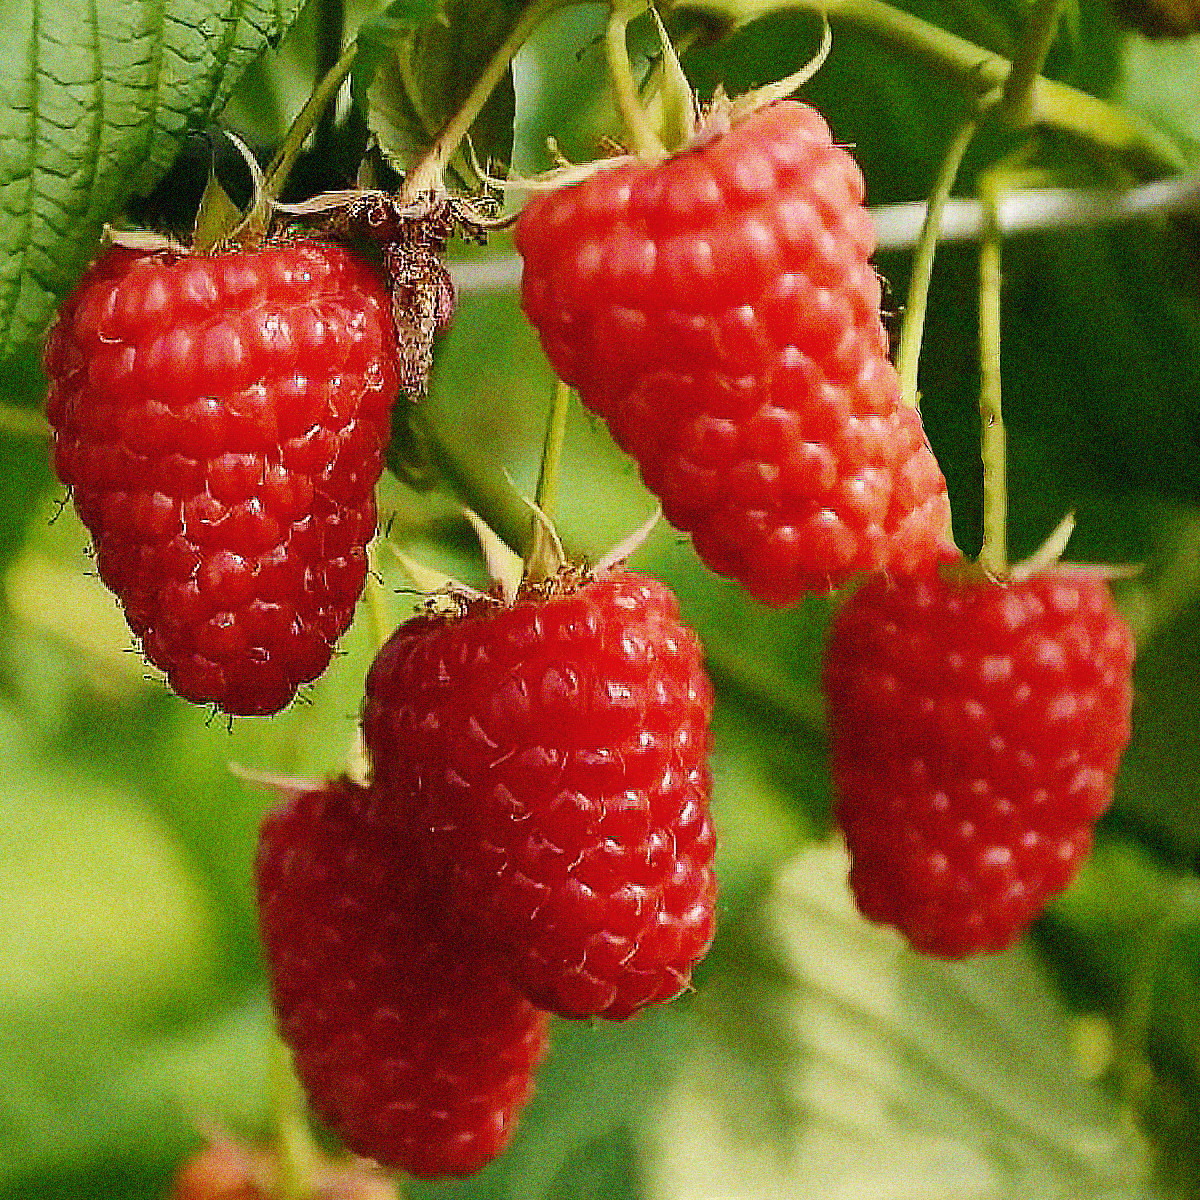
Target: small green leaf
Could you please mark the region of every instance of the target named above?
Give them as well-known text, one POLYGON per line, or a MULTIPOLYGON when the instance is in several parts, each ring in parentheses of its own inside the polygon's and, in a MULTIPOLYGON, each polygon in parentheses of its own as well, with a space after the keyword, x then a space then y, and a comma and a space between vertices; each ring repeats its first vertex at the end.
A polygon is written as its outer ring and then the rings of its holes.
MULTIPOLYGON (((519 3, 497 4, 489 0, 448 0, 439 21, 421 26, 396 39, 389 53, 370 52, 363 70, 372 73, 369 84, 357 82, 358 95, 366 95, 369 125, 389 161, 401 172, 410 169, 429 151, 446 120, 460 108, 491 58, 512 30, 525 7, 519 3)), ((470 137, 476 156, 485 166, 490 159, 506 163, 511 159, 516 94, 508 71, 471 127, 470 137)), ((461 149, 454 159, 451 173, 459 185, 476 188, 481 182, 461 149)))
POLYGON ((84 6, 67 0, 18 0, 5 6, 6 44, 0 55, 0 260, 0 359, 40 336, 58 300, 95 252, 102 226, 137 191, 150 187, 172 161, 184 135, 218 115, 241 71, 288 27, 301 7, 301 0, 224 0, 215 6, 198 0, 166 0, 161 6, 104 2, 84 6))

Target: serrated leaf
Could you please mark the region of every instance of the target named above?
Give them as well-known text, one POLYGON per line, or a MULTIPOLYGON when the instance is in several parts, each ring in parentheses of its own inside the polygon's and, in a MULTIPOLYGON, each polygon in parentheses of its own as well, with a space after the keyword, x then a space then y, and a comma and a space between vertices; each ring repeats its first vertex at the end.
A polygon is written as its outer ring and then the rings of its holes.
MULTIPOLYGON (((904 948, 897 936, 870 926, 858 916, 846 887, 846 861, 840 845, 830 843, 807 850, 785 873, 765 912, 764 939, 783 974, 765 978, 758 1000, 745 1006, 742 1022, 747 1041, 775 1032, 774 1066, 793 1115, 780 1138, 766 1141, 744 1121, 745 1093, 729 1095, 740 1069, 719 1036, 694 1057, 663 1113, 649 1192, 659 1200, 686 1200, 707 1196, 878 1197, 1139 1197, 1151 1194, 1146 1157, 1119 1104, 1083 1079, 1072 1055, 1070 1018, 1027 948, 959 965, 922 959, 904 948)), ((745 989, 733 975, 725 984, 736 1000, 745 989)))
MULTIPOLYGON (((390 163, 400 171, 411 169, 433 145, 438 133, 449 117, 458 111, 493 55, 513 29, 525 6, 519 3, 498 4, 490 0, 449 0, 437 22, 427 24, 398 39, 392 51, 372 56, 373 76, 366 90, 369 125, 390 163)), ((486 166, 489 160, 508 164, 511 157, 515 114, 515 93, 510 70, 496 87, 469 131, 477 159, 486 166)), ((482 183, 461 148, 448 173, 459 186, 476 187, 482 183)))
POLYGON ((102 225, 137 191, 151 186, 172 161, 184 134, 216 117, 244 67, 289 27, 303 0, 224 0, 216 6, 195 0, 165 0, 161 5, 113 0, 88 6, 64 0, 9 0, 2 23, 9 35, 0 57, 0 335, 0 359, 40 336, 57 302, 95 251, 102 225))

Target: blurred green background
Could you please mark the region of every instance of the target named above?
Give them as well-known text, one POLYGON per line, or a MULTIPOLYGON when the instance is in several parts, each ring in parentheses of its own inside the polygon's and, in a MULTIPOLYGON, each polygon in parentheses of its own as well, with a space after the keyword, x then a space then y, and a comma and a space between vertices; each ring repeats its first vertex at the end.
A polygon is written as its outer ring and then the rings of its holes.
MULTIPOLYGON (((719 938, 691 996, 624 1026, 558 1024, 536 1097, 508 1154, 464 1185, 400 1185, 404 1194, 543 1200, 1200 1196, 1200 394, 1200 226, 1161 218, 1108 232, 1060 231, 1006 244, 1004 358, 1015 554, 1031 551, 1070 508, 1079 516, 1071 558, 1147 564, 1118 596, 1140 639, 1134 738, 1092 863, 1023 945, 991 960, 951 966, 923 961, 858 919, 845 888, 843 851, 829 835, 827 778, 816 679, 828 602, 768 613, 701 569, 686 541, 661 525, 633 564, 670 582, 705 641, 718 691, 714 764, 722 882, 719 938)), ((230 762, 287 774, 327 776, 357 755, 356 718, 376 635, 362 611, 328 674, 281 717, 226 723, 171 697, 133 649, 118 607, 90 570, 86 535, 49 471, 45 439, 22 430, 17 413, 0 434, 0 1198, 157 1197, 198 1142, 197 1118, 255 1135, 268 1129, 268 1016, 249 877, 257 822, 271 799, 232 776, 230 762)), ((439 353, 426 415, 474 459, 532 489, 552 377, 510 291, 466 293, 439 353)), ((829 62, 805 92, 860 160, 875 204, 922 196, 963 107, 953 89, 865 34, 838 26, 829 62)), ((182 135, 215 116, 262 149, 277 143, 328 50, 331 7, 314 0, 276 46, 246 36, 236 90, 214 84, 173 132, 185 155, 165 186, 129 207, 144 219, 193 205, 208 168, 208 140, 182 135)), ((980 535, 974 249, 959 245, 938 256, 922 372, 925 421, 950 483, 960 545, 973 550, 980 535)), ((1176 138, 1194 165, 1200 132, 1200 39, 1158 45, 1122 29, 1104 3, 1085 0, 1054 47, 1048 72, 1139 112, 1176 138)), ((543 169, 549 133, 572 160, 594 156, 599 136, 617 132, 598 46, 605 9, 584 5, 553 16, 516 62, 516 167, 543 169)), ((601 425, 574 408, 568 434, 560 524, 570 545, 599 552, 642 522, 654 504, 601 425)), ((793 71, 820 39, 812 17, 778 15, 727 35, 708 27, 683 60, 702 96, 722 80, 731 93, 793 71)), ((385 475, 379 505, 392 543, 469 581, 483 578, 468 530, 444 489, 417 493, 385 475)), ((911 10, 994 50, 1011 53, 1028 10, 1017 0, 915 0, 911 10)), ((365 135, 354 117, 329 130, 298 170, 297 190, 340 183, 365 135)), ((37 410, 44 392, 35 333, 26 331, 0 366, 3 401, 15 410, 37 410)), ((1064 181, 1122 182, 1119 167, 1062 136, 1038 138, 1038 160, 1064 181)), ((376 545, 383 609, 393 623, 414 606, 391 555, 376 545)), ((959 189, 1013 140, 989 135, 970 154, 959 189)), ((907 256, 880 259, 895 309, 907 288, 907 256)), ((5 34, 28 28, 29 6, 0 6, 5 34)), ((45 272, 48 295, 67 287, 81 263, 45 272)), ((0 74, 0 96, 19 72, 12 48, 0 74)), ((6 222, 17 220, 20 198, 0 190, 6 222)), ((498 234, 483 255, 511 255, 510 239, 498 234)))

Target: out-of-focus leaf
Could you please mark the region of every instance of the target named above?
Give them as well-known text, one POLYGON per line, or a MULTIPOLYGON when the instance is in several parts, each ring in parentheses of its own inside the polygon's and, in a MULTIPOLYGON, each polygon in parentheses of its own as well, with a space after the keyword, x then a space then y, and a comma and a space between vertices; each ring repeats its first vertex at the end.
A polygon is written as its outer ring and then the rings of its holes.
POLYGON ((537 1077, 537 1092, 507 1152, 469 1181, 451 1184, 409 1184, 408 1194, 416 1200, 585 1200, 594 1196, 620 1200, 640 1198, 641 1156, 629 1129, 640 1128, 655 1099, 692 1052, 695 1033, 694 1022, 679 1005, 651 1010, 626 1024, 555 1022, 550 1052, 537 1077), (597 1190, 601 1185, 616 1189, 611 1192, 597 1190))
MULTIPOLYGON (((712 1196, 877 1197, 1137 1197, 1150 1195, 1146 1157, 1122 1110, 1099 1089, 1082 1081, 1071 1052, 1071 1024, 1052 987, 1024 948, 959 966, 921 959, 904 949, 898 937, 870 926, 858 917, 845 884, 846 864, 841 848, 828 844, 808 850, 786 871, 767 909, 763 935, 783 973, 766 999, 745 1009, 747 1039, 760 1023, 778 1035, 776 1067, 795 1114, 781 1141, 748 1130, 745 1111, 731 1115, 728 1108, 739 1062, 719 1036, 693 1057, 659 1120, 649 1194, 659 1200, 712 1196)), ((751 1103, 745 1092, 732 1094, 736 1105, 751 1103)))
POLYGON ((300 0, 247 0, 215 6, 191 0, 169 0, 161 6, 117 3, 81 5, 62 0, 15 0, 6 6, 4 25, 9 34, 0 57, 0 141, 5 149, 0 171, 0 359, 40 335, 57 301, 95 251, 102 224, 136 191, 150 186, 169 165, 184 134, 219 114, 243 68, 286 29, 300 8, 300 0))

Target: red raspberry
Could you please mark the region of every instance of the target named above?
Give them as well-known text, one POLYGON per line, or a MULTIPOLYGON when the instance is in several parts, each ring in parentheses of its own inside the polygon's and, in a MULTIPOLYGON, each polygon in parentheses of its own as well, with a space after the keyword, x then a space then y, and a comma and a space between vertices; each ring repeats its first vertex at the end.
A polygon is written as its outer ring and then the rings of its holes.
POLYGON ((434 932, 431 898, 411 870, 411 851, 377 822, 371 792, 343 780, 301 795, 266 819, 261 831, 257 872, 261 927, 282 1035, 294 1049, 296 1068, 314 1106, 355 1152, 422 1178, 471 1174, 504 1149, 532 1087, 531 1073, 545 1052, 547 1019, 504 982, 493 964, 434 932))
POLYGON ((838 816, 852 857, 851 885, 864 916, 900 929, 918 951, 947 958, 1005 949, 1037 918, 1049 898, 1068 885, 1090 849, 1094 823, 1111 803, 1115 773, 1130 734, 1132 638, 1096 571, 1062 566, 1023 583, 948 582, 934 572, 893 580, 876 575, 854 594, 835 619, 824 667, 838 816))
POLYGON ((597 577, 560 576, 552 585, 524 586, 511 607, 488 599, 472 602, 459 617, 422 615, 404 624, 381 651, 368 676, 363 727, 377 790, 394 804, 393 820, 414 830, 431 884, 441 890, 453 928, 502 953, 515 986, 539 1006, 569 1017, 599 1015, 619 1020, 681 991, 712 940, 715 901, 714 838, 709 812, 708 729, 712 698, 697 637, 680 622, 676 599, 664 585, 622 570, 597 577))
POLYGON ((110 249, 90 268, 61 309, 45 353, 55 466, 93 538, 100 576, 117 595, 148 659, 166 672, 173 690, 192 701, 214 703, 229 713, 261 715, 277 711, 328 665, 334 643, 349 624, 366 576, 365 548, 375 529, 374 486, 381 472, 398 375, 388 291, 367 266, 335 245, 302 243, 208 256, 110 249))
POLYGON ((558 374, 608 423, 617 442, 637 460, 647 486, 661 498, 667 519, 692 535, 699 556, 716 572, 740 581, 762 602, 790 604, 805 590, 828 590, 862 568, 913 570, 936 555, 949 514, 945 485, 916 413, 902 406, 880 316, 880 283, 869 261, 875 243, 860 171, 850 155, 834 145, 820 114, 800 103, 780 102, 657 166, 632 164, 599 171, 587 181, 532 199, 515 228, 516 243, 525 260, 521 302, 558 374))

